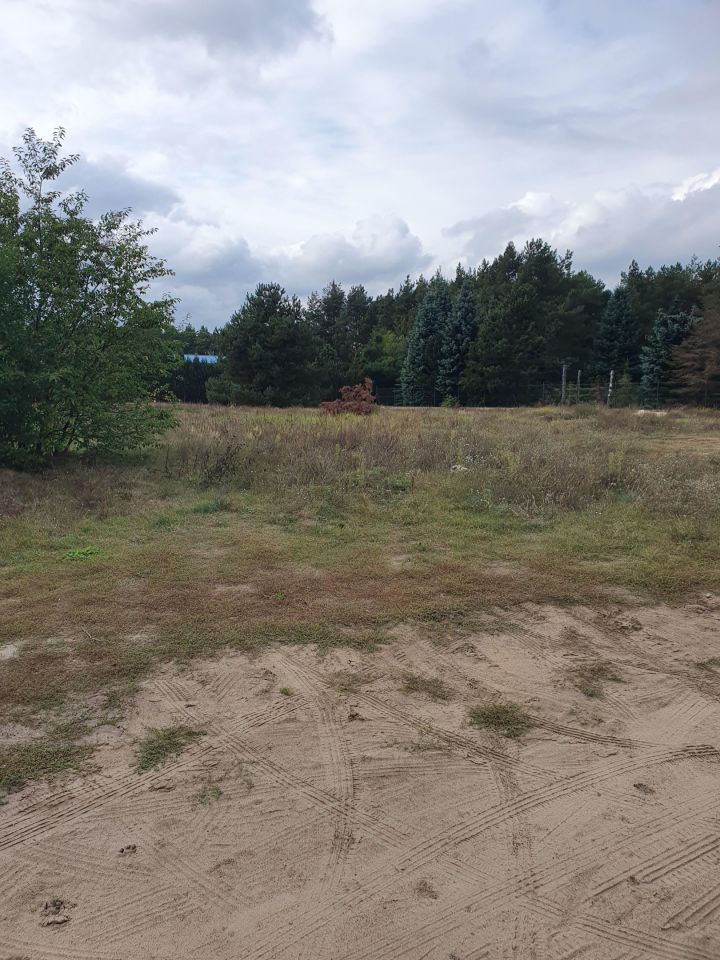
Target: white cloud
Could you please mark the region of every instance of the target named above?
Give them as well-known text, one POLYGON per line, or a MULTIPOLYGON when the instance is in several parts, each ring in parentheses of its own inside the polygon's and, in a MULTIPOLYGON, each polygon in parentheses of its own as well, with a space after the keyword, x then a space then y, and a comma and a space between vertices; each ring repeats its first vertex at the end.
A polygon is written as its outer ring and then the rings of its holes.
POLYGON ((475 263, 485 256, 490 257, 510 241, 519 246, 532 237, 542 237, 562 250, 574 250, 576 264, 614 284, 633 258, 647 265, 686 261, 694 254, 708 258, 715 258, 720 251, 720 177, 717 173, 697 175, 678 186, 658 185, 645 189, 631 188, 615 191, 600 191, 584 200, 573 202, 562 201, 549 195, 526 197, 507 206, 455 224, 446 231, 448 236, 464 239, 463 256, 465 263, 475 263))
POLYGON ((27 124, 46 134, 58 123, 67 126, 69 149, 81 152, 96 204, 130 205, 161 227, 154 244, 175 266, 177 288, 198 322, 220 323, 236 292, 278 269, 277 279, 301 293, 330 279, 387 286, 411 272, 498 250, 483 241, 541 232, 551 241, 575 247, 579 264, 604 271, 608 281, 628 253, 645 262, 664 256, 713 255, 717 249, 712 220, 717 172, 720 149, 720 126, 714 122, 720 87, 716 40, 720 32, 720 4, 703 0, 674 3, 651 0, 518 0, 503 6, 488 0, 212 0, 5 0, 3 8, 0 144, 16 142, 27 124))

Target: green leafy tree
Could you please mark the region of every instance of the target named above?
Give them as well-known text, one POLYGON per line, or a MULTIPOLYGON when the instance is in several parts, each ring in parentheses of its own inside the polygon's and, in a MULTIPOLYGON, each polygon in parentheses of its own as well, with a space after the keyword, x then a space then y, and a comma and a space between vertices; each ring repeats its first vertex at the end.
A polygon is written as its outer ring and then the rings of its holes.
POLYGON ((689 313, 665 311, 661 308, 658 312, 649 336, 641 352, 640 362, 641 366, 641 395, 644 403, 654 406, 660 406, 666 398, 669 377, 670 363, 673 347, 681 343, 688 334, 693 322, 693 316, 689 313))
POLYGON ((283 406, 297 404, 314 404, 329 391, 328 378, 327 349, 303 314, 302 305, 297 297, 290 298, 279 284, 259 284, 253 294, 248 294, 244 305, 233 316, 225 329, 225 352, 227 360, 227 378, 233 386, 223 383, 214 384, 212 396, 215 401, 223 393, 234 403, 283 406))
POLYGON ((149 299, 150 286, 170 273, 164 262, 150 255, 145 240, 152 232, 129 220, 128 210, 106 213, 95 221, 84 215, 87 198, 84 192, 64 193, 54 183, 78 157, 62 153, 64 131, 59 128, 47 142, 28 128, 15 152, 16 166, 5 160, 0 163, 0 460, 17 465, 35 463, 72 450, 121 451, 149 444, 174 421, 169 411, 152 406, 158 385, 166 381, 179 358, 172 320, 174 302, 170 299, 149 299))
POLYGON ((401 372, 401 387, 403 403, 407 405, 433 404, 435 400, 436 384, 438 373, 441 340, 444 328, 448 322, 451 310, 451 302, 447 282, 438 274, 431 282, 429 289, 419 309, 407 343, 407 350, 401 372))
POLYGON ((453 304, 450 316, 441 333, 441 356, 439 366, 437 383, 440 394, 444 397, 459 398, 460 382, 469 349, 477 328, 477 308, 473 286, 466 276, 462 275, 460 288, 453 304))

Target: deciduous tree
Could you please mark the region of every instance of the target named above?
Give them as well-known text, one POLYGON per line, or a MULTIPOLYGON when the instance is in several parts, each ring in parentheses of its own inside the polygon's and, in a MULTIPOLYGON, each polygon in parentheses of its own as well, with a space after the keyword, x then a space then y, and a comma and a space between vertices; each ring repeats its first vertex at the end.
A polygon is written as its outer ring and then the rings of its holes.
POLYGON ((64 133, 60 128, 46 141, 29 128, 15 152, 16 166, 5 160, 0 165, 0 460, 27 465, 72 450, 118 451, 149 444, 173 421, 169 411, 152 406, 158 384, 165 382, 179 358, 173 325, 173 299, 150 297, 150 287, 170 273, 164 262, 150 255, 145 239, 153 232, 130 220, 128 210, 109 212, 94 220, 84 214, 87 198, 84 192, 63 193, 56 181, 78 157, 62 153, 64 133))

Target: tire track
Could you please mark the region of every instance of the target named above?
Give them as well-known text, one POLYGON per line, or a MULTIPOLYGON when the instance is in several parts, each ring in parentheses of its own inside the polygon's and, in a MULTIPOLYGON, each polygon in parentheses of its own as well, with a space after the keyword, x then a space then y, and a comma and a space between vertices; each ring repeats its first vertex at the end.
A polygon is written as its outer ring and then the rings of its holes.
MULTIPOLYGON (((88 797, 81 788, 77 793, 66 791, 57 803, 53 802, 47 815, 37 819, 29 812, 25 812, 4 831, 0 831, 0 850, 8 849, 32 839, 57 832, 77 822, 90 813, 108 805, 118 799, 129 800, 139 793, 148 789, 152 784, 160 782, 167 778, 168 768, 153 773, 141 775, 129 773, 108 783, 104 789, 92 792, 88 797)), ((197 763, 198 759, 212 754, 216 749, 215 745, 199 743, 189 748, 187 756, 177 761, 172 768, 173 772, 179 773, 197 763)))
MULTIPOLYGON (((645 748, 655 746, 670 746, 670 744, 602 734, 554 722, 538 715, 528 714, 534 726, 580 741, 629 748, 645 748)), ((424 647, 432 649, 431 658, 437 662, 438 668, 454 672, 465 684, 468 678, 456 664, 451 659, 439 653, 426 641, 421 641, 424 647)), ((490 704, 495 702, 489 698, 476 698, 478 703, 490 704)), ((492 685, 497 692, 504 692, 496 686, 492 685)), ((530 635, 528 631, 523 631, 523 635, 530 635)))
MULTIPOLYGON (((332 840, 320 879, 319 887, 321 894, 334 888, 340 880, 354 839, 352 810, 355 802, 355 781, 352 762, 342 730, 335 715, 324 686, 320 687, 290 656, 280 654, 283 668, 290 676, 295 684, 305 695, 316 717, 317 727, 329 756, 329 770, 331 775, 330 792, 342 802, 342 808, 335 820, 332 840)), ((305 960, 311 950, 318 950, 318 939, 310 937, 301 946, 298 960, 305 960)))
POLYGON ((696 898, 688 905, 674 914, 662 925, 662 929, 670 930, 683 928, 690 928, 701 923, 706 923, 715 917, 720 911, 720 883, 714 886, 703 896, 696 898))
MULTIPOLYGON (((330 922, 331 912, 348 908, 356 910, 378 894, 392 888, 398 872, 409 875, 442 858, 461 843, 474 838, 489 829, 505 824, 512 816, 528 812, 556 799, 589 787, 593 787, 624 772, 635 771, 638 767, 685 758, 688 754, 682 751, 659 751, 655 757, 641 762, 623 759, 607 766, 601 771, 577 776, 573 783, 563 782, 542 787, 522 796, 510 804, 502 803, 473 817, 469 821, 440 830, 433 836, 423 839, 401 854, 400 859, 390 866, 368 873, 361 878, 362 892, 355 890, 318 903, 299 920, 283 918, 275 927, 269 943, 259 941, 251 955, 254 960, 268 960, 330 922)), ((546 882, 552 882, 562 871, 566 862, 572 864, 573 859, 571 855, 565 861, 555 862, 546 869, 546 882)), ((499 904, 516 890, 514 883, 506 882, 497 886, 495 893, 487 896, 497 896, 499 904)), ((479 873, 453 859, 453 868, 478 879, 479 873)), ((477 897, 471 896, 457 904, 456 913, 477 902, 477 897)), ((594 857, 597 851, 590 845, 594 857)))
POLYGON ((720 836, 711 834, 689 844, 682 842, 682 847, 679 852, 676 848, 648 858, 640 863, 626 869, 620 874, 591 891, 590 897, 600 897, 634 876, 639 882, 649 883, 654 882, 682 867, 699 859, 720 848, 720 836))

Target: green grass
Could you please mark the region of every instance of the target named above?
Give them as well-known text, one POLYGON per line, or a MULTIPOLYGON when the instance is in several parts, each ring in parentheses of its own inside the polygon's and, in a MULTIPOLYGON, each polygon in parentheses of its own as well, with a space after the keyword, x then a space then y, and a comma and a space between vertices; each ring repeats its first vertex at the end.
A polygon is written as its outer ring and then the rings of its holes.
POLYGON ((410 694, 418 693, 428 697, 435 701, 448 701, 452 699, 454 695, 452 690, 439 678, 435 677, 428 677, 418 674, 410 672, 406 672, 403 677, 403 684, 402 688, 403 692, 410 694))
POLYGON ((63 556, 63 560, 86 560, 97 556, 100 552, 98 548, 93 546, 87 546, 87 547, 72 549, 66 552, 63 556))
POLYGON ((83 769, 92 751, 91 747, 77 742, 79 730, 67 730, 62 727, 57 727, 47 736, 28 742, 0 746, 0 795, 21 789, 29 781, 53 777, 67 771, 79 771, 83 769))
POLYGON ((163 728, 149 728, 141 739, 135 744, 135 756, 134 767, 140 773, 164 765, 166 761, 181 754, 188 745, 196 739, 203 735, 203 731, 196 730, 184 725, 176 725, 163 728))
POLYGON ((286 686, 284 686, 279 689, 280 694, 286 697, 292 697, 293 693, 292 689, 286 686))
POLYGON ((490 729, 508 738, 517 738, 533 726, 532 720, 520 706, 510 702, 473 707, 468 715, 471 725, 480 728, 490 729))

